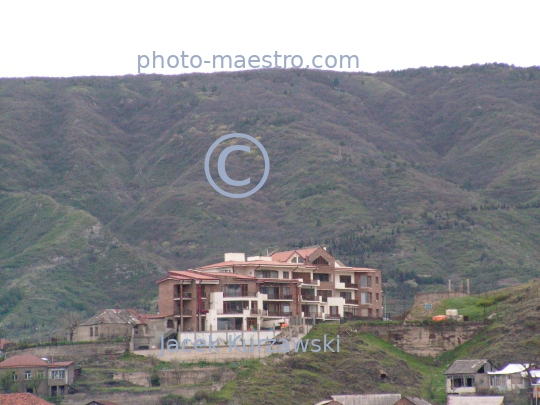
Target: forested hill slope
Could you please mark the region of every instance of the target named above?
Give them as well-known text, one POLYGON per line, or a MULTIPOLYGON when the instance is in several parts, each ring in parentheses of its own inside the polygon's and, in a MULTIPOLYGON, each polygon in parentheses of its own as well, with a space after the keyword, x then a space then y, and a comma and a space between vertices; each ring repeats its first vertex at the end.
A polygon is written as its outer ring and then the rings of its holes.
MULTIPOLYGON (((391 305, 421 289, 443 289, 446 278, 471 278, 474 292, 538 277, 540 232, 540 70, 487 65, 458 68, 430 68, 373 74, 355 74, 308 70, 264 70, 247 72, 166 76, 1 79, 0 89, 0 320, 7 324, 6 334, 31 334, 38 319, 48 327, 73 310, 87 316, 106 306, 130 306, 150 310, 157 292, 152 283, 169 268, 187 268, 220 260, 224 251, 239 251, 254 254, 296 246, 323 243, 343 262, 383 268, 391 305), (234 131, 256 136, 268 151, 271 165, 269 179, 260 191, 246 199, 228 199, 215 192, 206 180, 203 164, 206 151, 217 138, 234 131)), ((260 178, 262 157, 255 151, 247 158, 241 154, 229 155, 227 170, 232 178, 260 178)))

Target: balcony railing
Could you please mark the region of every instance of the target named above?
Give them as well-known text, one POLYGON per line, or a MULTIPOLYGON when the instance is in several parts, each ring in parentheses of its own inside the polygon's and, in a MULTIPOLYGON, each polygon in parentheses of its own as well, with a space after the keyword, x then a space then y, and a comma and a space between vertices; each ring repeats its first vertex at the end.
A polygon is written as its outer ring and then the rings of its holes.
POLYGON ((358 285, 353 283, 345 283, 345 288, 358 288, 358 285))
POLYGON ((322 301, 324 302, 328 302, 328 296, 322 296, 322 301))
POLYGON ((309 285, 311 285, 318 286, 319 284, 318 280, 304 280, 303 279, 302 284, 309 285))
POLYGON ((307 301, 319 301, 318 297, 314 295, 308 294, 301 294, 302 300, 307 301))
POLYGON ((348 304, 358 305, 358 300, 354 299, 345 299, 345 303, 348 304))
POLYGON ((192 310, 190 309, 183 309, 183 311, 182 312, 179 308, 175 308, 174 313, 175 315, 190 316, 192 315, 192 310))
POLYGON ((181 293, 177 292, 174 293, 174 298, 190 299, 192 298, 192 294, 188 292, 181 293))
POLYGON ((322 313, 320 312, 305 312, 304 315, 304 317, 311 318, 315 317, 318 318, 322 318, 322 313))
POLYGON ((223 309, 217 309, 217 313, 218 315, 229 314, 243 314, 243 310, 241 307, 240 309, 236 308, 227 308, 223 309))
POLYGON ((338 314, 327 314, 325 317, 325 318, 330 319, 339 319, 342 317, 338 314))
POLYGON ((291 316, 292 314, 292 312, 290 311, 273 311, 269 310, 268 312, 268 316, 281 316, 279 317, 291 316))
POLYGON ((291 300, 293 299, 292 295, 276 294, 268 294, 267 293, 268 297, 267 299, 272 300, 291 300))
POLYGON ((238 291, 227 291, 222 293, 224 298, 233 297, 256 297, 256 292, 238 291))
POLYGON ((257 309, 251 309, 250 312, 251 315, 255 315, 266 316, 268 315, 268 311, 267 310, 257 309))

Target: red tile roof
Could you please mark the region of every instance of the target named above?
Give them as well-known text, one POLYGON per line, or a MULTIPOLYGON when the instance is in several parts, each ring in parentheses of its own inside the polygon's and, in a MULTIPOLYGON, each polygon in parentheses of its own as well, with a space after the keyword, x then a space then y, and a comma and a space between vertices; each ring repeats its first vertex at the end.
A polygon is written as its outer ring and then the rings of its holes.
POLYGON ((180 278, 194 279, 199 280, 217 280, 215 277, 200 273, 201 272, 189 271, 184 271, 172 270, 174 271, 169 271, 169 276, 176 277, 176 276, 180 276, 180 278))
POLYGON ((100 400, 99 401, 95 400, 85 405, 119 405, 119 404, 112 402, 108 401, 104 401, 100 400))
POLYGON ((315 267, 315 266, 293 263, 283 262, 279 261, 257 260, 252 261, 230 261, 222 262, 200 267, 199 267, 194 270, 199 270, 217 268, 221 267, 244 266, 258 266, 281 267, 315 267))
POLYGON ((0 368, 26 367, 32 367, 47 366, 50 364, 43 360, 39 356, 31 354, 24 354, 22 355, 16 355, 8 358, 2 362, 0 362, 0 368))
POLYGON ((0 362, 0 369, 4 369, 24 367, 66 367, 74 363, 73 361, 60 362, 56 362, 50 363, 43 360, 38 356, 33 354, 24 354, 22 355, 16 355, 8 358, 2 362, 0 362))
POLYGON ((271 255, 272 259, 279 262, 285 262, 295 253, 296 253, 305 260, 308 257, 314 252, 321 247, 319 246, 315 247, 309 248, 287 251, 281 252, 276 252, 271 255))
POLYGON ((16 393, 14 394, 0 394, 0 404, 3 405, 52 405, 51 403, 29 393, 16 393))

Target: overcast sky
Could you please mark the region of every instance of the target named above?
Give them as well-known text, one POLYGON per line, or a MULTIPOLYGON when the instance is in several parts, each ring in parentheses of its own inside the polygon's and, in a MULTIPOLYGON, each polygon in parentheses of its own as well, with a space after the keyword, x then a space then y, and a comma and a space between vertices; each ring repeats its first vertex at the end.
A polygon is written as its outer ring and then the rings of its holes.
MULTIPOLYGON (((316 62, 323 66, 327 56, 358 55, 358 65, 346 70, 372 72, 429 66, 457 66, 495 62, 526 66, 540 65, 536 6, 530 1, 495 2, 467 1, 293 1, 145 1, 80 1, 67 2, 53 1, 13 1, 1 6, 0 77, 106 75, 149 73, 177 74, 196 71, 203 72, 222 70, 220 66, 213 68, 213 55, 231 55, 233 63, 236 55, 243 55, 247 63, 249 56, 272 55, 271 62, 276 63, 275 55, 299 55, 304 67, 316 62), (153 52, 164 57, 164 69, 159 58, 154 70, 150 59, 147 68, 140 68, 147 62, 142 55, 152 56, 153 52), (181 55, 186 55, 183 69, 181 55), (201 63, 200 68, 190 67, 201 63)), ((282 56, 276 65, 284 66, 282 56)), ((334 64, 331 56, 327 63, 334 64)))

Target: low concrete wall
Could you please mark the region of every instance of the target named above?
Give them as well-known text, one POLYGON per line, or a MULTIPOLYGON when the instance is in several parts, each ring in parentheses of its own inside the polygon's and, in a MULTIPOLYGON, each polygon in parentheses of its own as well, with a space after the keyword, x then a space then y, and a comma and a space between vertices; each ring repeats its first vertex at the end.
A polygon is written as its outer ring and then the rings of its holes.
POLYGON ((41 357, 46 357, 55 361, 74 361, 76 362, 85 361, 94 356, 116 356, 123 355, 129 348, 129 342, 106 342, 102 343, 95 342, 91 343, 60 346, 48 346, 36 347, 19 350, 13 350, 6 353, 7 357, 19 354, 35 354, 41 357))
MULTIPOLYGON (((160 380, 160 386, 187 386, 202 385, 206 383, 225 383, 234 380, 236 374, 230 369, 226 367, 211 367, 197 368, 191 367, 175 370, 160 370, 158 373, 160 380)), ((136 385, 150 387, 148 374, 144 372, 131 372, 129 373, 119 373, 114 375, 113 379, 128 381, 136 385)))

